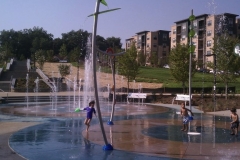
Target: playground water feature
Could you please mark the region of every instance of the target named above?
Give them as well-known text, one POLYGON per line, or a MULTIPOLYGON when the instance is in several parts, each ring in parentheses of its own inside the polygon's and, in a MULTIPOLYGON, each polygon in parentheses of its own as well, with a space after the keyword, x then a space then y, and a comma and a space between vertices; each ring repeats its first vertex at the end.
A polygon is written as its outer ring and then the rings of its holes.
MULTIPOLYGON (((204 121, 208 119, 210 123, 208 125, 204 130, 202 124, 197 130, 202 133, 201 136, 195 137, 188 136, 184 135, 177 136, 175 132, 179 133, 180 127, 176 124, 178 124, 173 110, 173 114, 167 113, 158 115, 171 120, 166 123, 174 123, 175 127, 174 129, 170 127, 166 126, 160 126, 152 127, 145 129, 140 130, 144 135, 156 138, 157 139, 161 139, 173 141, 181 141, 183 136, 184 141, 190 143, 188 142, 200 143, 200 144, 212 142, 215 149, 217 143, 222 143, 226 145, 233 142, 238 142, 238 139, 230 138, 230 139, 226 136, 227 128, 222 125, 216 124, 220 128, 215 128, 215 122, 215 118, 219 119, 219 122, 227 123, 228 121, 221 117, 214 117, 214 126, 212 126, 212 116, 204 116, 204 121), (171 130, 171 128, 173 133, 168 132, 168 134, 162 134, 161 130, 162 131, 171 130), (218 137, 214 137, 216 132, 219 133, 224 133, 218 137), (211 134, 212 130, 210 130, 214 128, 214 134, 211 134), (212 136, 209 136, 210 133, 212 136)), ((61 132, 63 128, 68 130, 71 126, 72 128, 68 131, 78 133, 80 128, 83 123, 82 121, 83 119, 79 120, 73 119, 72 122, 68 122, 59 124, 52 125, 49 130, 55 129, 61 132), (65 128, 60 127, 58 126, 65 126, 65 128)), ((85 144, 84 149, 92 149, 97 146, 86 139, 80 139, 78 135, 71 134, 70 141, 72 142, 68 148, 69 149, 75 148, 75 147, 79 149, 79 144, 81 145, 85 144), (81 141, 81 143, 75 143, 76 141, 79 142, 81 141)), ((147 113, 143 113, 147 116, 141 116, 140 112, 136 112, 136 116, 128 115, 133 113, 128 109, 133 106, 127 107, 122 107, 125 105, 119 105, 127 111, 127 116, 119 116, 118 118, 121 120, 131 119, 132 120, 136 119, 151 118, 156 118, 154 115, 159 113, 151 113, 152 115, 148 115, 147 113)), ((82 155, 77 152, 73 154, 62 154, 61 158, 68 159, 73 159, 78 158, 83 156, 85 158, 90 158, 82 155)), ((156 159, 156 157, 141 156, 134 154, 128 154, 128 157, 131 157, 135 159, 139 159, 144 157, 144 159, 156 159)), ((83 98, 83 106, 85 106, 89 100, 91 100, 93 96, 90 95, 83 98)), ((11 141, 16 150, 20 150, 19 146, 17 146, 14 142, 18 135, 12 137, 11 141)), ((113 156, 112 152, 105 152, 103 156, 104 159, 108 158, 113 156)), ((75 91, 77 90, 76 85, 76 80, 74 80, 74 109, 75 107, 75 99, 76 95, 75 91)), ((88 150, 91 158, 98 158, 99 153, 95 154, 88 150), (91 156, 91 154, 94 155, 95 156, 91 156)), ((29 143, 36 143, 38 140, 38 135, 36 134, 33 136, 35 137, 34 141, 29 143)), ((83 90, 91 93, 91 87, 87 87, 83 90)), ((200 147, 199 155, 204 153, 202 146, 198 146, 200 147)), ((36 132, 45 130, 40 128, 33 128, 36 132)), ((26 157, 33 156, 29 153, 24 153, 26 157)), ((103 104, 102 110, 105 111, 108 109, 103 104)), ((59 155, 55 151, 51 158, 59 155)), ((61 104, 58 108, 64 108, 65 104, 61 104)), ((139 84, 138 88, 138 92, 142 91, 141 90, 141 86, 139 84)), ((134 90, 137 90, 135 82, 134 83, 134 90)), ((78 107, 80 108, 80 99, 79 97, 78 107)), ((202 118, 202 114, 201 116, 197 116, 197 119, 202 118)), ((82 113, 76 113, 76 115, 82 115, 82 113)), ((57 146, 56 140, 53 144, 57 146)), ((168 158, 164 157, 164 159, 174 159, 172 158, 168 158)), ((107 113, 102 113, 106 115, 104 116, 107 117, 107 113)), ((32 131, 29 128, 29 131, 26 130, 26 132, 32 131)), ((79 91, 78 97, 80 94, 80 86, 79 91)), ((140 107, 138 106, 138 110, 141 110, 140 107)), ((96 120, 93 124, 97 124, 96 120)), ((60 145, 60 149, 64 146, 60 145)), ((126 153, 122 152, 118 155, 126 153)), ((121 109, 116 111, 121 112, 121 109)), ((46 109, 49 107, 45 105, 46 109)), ((115 155, 118 153, 114 151, 115 155)), ((35 158, 39 156, 34 155, 35 158)), ((206 159, 210 158, 205 156, 206 159)), ((89 73, 89 74, 91 78, 91 73, 89 73)), ((111 130, 110 128, 110 133, 112 134, 111 130)), ((48 138, 52 140, 52 137, 48 138)), ((45 147, 39 147, 43 149, 45 147)), ((218 151, 222 151, 219 148, 218 151)), ((38 141, 41 143, 43 141, 38 141)), ((42 151, 45 153, 47 151, 42 151)), ((22 135, 22 132, 19 133, 22 135)), ((44 108, 43 106, 43 110, 45 110, 44 108)), ((60 111, 59 109, 59 113, 61 113, 60 111)), ((65 135, 70 133, 66 133, 65 135)), ((23 152, 25 151, 21 151, 21 153, 23 152)), ((70 104, 69 109, 70 111, 70 104)), ((91 71, 91 69, 88 70, 91 71)), ((67 132, 67 130, 64 131, 67 132)), ((198 126, 200 125, 195 125, 198 126)))
MULTIPOLYGON (((102 151, 102 140, 97 118, 93 118, 89 133, 85 133, 85 127, 84 123, 85 113, 67 113, 63 110, 60 112, 71 115, 55 115, 49 118, 46 111, 45 116, 39 114, 40 122, 45 122, 39 125, 27 128, 15 133, 10 137, 9 144, 14 151, 28 159, 35 160, 46 158, 50 160, 59 159, 93 159, 97 158, 110 159, 123 159, 130 158, 138 160, 144 159, 148 160, 163 159, 167 160, 182 159, 212 159, 216 158, 229 159, 239 157, 237 150, 240 145, 240 139, 233 136, 229 135, 230 131, 228 125, 229 119, 219 116, 215 116, 198 113, 195 114, 194 119, 191 123, 191 130, 202 133, 198 136, 193 136, 181 131, 181 117, 175 113, 177 109, 169 109, 161 106, 143 105, 144 106, 135 105, 119 104, 116 108, 115 122, 113 126, 106 125, 109 115, 107 112, 107 107, 103 104, 102 112, 105 123, 105 128, 107 137, 116 150, 110 151, 102 151), (216 125, 213 127, 213 118, 216 118, 216 125), (212 131, 215 126, 215 132, 212 131), (226 153, 226 147, 228 150, 226 153)), ((22 121, 26 121, 29 117, 21 117, 22 121)), ((49 106, 45 106, 41 110, 46 110, 49 106)))

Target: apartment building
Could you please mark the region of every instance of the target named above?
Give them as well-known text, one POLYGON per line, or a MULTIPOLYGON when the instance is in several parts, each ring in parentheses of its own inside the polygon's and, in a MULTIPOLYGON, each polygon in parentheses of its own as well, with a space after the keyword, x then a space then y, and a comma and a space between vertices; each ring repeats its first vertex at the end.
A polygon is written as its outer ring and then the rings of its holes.
POLYGON ((237 31, 237 35, 240 40, 240 18, 237 18, 236 23, 237 31))
POLYGON ((164 64, 167 59, 168 54, 169 56, 170 46, 170 40, 169 35, 170 31, 163 30, 160 30, 156 31, 143 31, 136 33, 137 34, 128 39, 126 39, 126 50, 129 49, 132 44, 135 43, 138 53, 143 52, 146 57, 146 64, 149 64, 149 59, 152 53, 153 54, 157 54, 158 60, 158 61, 163 63, 159 65, 164 65, 164 64))
MULTIPOLYGON (((213 62, 213 56, 209 56, 207 57, 204 55, 210 55, 212 54, 211 47, 212 49, 214 43, 214 39, 213 39, 216 35, 220 34, 225 31, 226 31, 231 35, 235 36, 239 36, 240 32, 240 28, 239 30, 236 22, 240 23, 240 20, 237 21, 236 17, 239 15, 228 13, 222 13, 224 14, 214 15, 204 14, 196 16, 194 21, 193 22, 193 27, 195 32, 195 36, 193 38, 193 45, 195 45, 195 50, 193 54, 193 58, 197 59, 198 64, 198 68, 203 68, 203 67, 208 61, 213 62)), ((188 44, 189 40, 189 35, 188 37, 190 23, 189 18, 178 21, 174 22, 176 23, 171 27, 171 35, 170 33, 171 41, 171 48, 175 47, 177 43, 184 44, 188 44)))

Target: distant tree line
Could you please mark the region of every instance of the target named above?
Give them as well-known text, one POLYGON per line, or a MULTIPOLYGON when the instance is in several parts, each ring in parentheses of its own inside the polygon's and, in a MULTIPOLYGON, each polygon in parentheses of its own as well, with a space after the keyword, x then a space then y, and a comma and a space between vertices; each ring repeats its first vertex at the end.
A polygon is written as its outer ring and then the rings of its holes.
MULTIPOLYGON (((0 61, 5 61, 10 58, 14 57, 19 60, 30 58, 37 58, 33 56, 44 56, 45 61, 52 61, 67 60, 70 62, 76 62, 80 59, 84 59, 86 52, 86 45, 89 37, 91 33, 88 32, 81 29, 77 31, 73 30, 67 33, 62 33, 62 38, 54 38, 53 35, 42 28, 38 27, 34 27, 31 29, 25 29, 18 31, 12 30, 14 29, 8 30, 4 30, 0 31, 0 61)), ((113 47, 117 49, 122 49, 121 38, 110 37, 105 39, 104 37, 98 35, 96 40, 98 48, 104 51, 109 47, 113 47)))

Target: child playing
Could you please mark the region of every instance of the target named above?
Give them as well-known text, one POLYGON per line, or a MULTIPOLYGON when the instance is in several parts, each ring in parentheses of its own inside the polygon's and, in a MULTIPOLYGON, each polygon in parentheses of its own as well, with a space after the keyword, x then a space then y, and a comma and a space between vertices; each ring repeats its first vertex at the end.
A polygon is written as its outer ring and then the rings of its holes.
POLYGON ((181 103, 181 115, 183 119, 183 129, 182 127, 181 131, 188 131, 188 127, 189 117, 188 110, 190 112, 192 116, 193 116, 193 115, 192 111, 186 108, 185 109, 185 104, 183 103, 181 103))
POLYGON ((85 109, 82 109, 87 111, 87 116, 84 122, 85 125, 87 126, 86 131, 87 132, 88 132, 90 125, 90 123, 92 118, 93 112, 96 116, 96 112, 94 107, 95 101, 91 101, 90 103, 89 101, 89 106, 84 108, 85 109))
POLYGON ((231 132, 232 130, 231 135, 235 135, 237 138, 238 134, 238 130, 239 122, 238 114, 236 112, 236 108, 232 108, 231 110, 231 114, 230 117, 232 121, 231 124, 231 132))

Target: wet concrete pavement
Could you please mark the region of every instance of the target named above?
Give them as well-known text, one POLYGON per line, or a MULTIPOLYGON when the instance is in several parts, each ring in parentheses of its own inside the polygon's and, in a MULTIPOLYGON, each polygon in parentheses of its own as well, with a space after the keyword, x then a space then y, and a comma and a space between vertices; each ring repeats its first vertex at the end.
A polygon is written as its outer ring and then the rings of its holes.
MULTIPOLYGON (((190 131, 201 133, 200 135, 189 135, 185 132, 181 132, 182 121, 180 116, 175 112, 179 110, 178 105, 165 105, 172 108, 167 108, 156 105, 152 106, 148 105, 144 106, 119 104, 114 119, 114 126, 106 125, 110 115, 107 107, 102 109, 103 115, 104 127, 108 142, 113 145, 114 151, 103 151, 104 142, 98 122, 98 119, 94 117, 90 127, 89 132, 86 132, 84 123, 85 113, 80 113, 76 114, 72 113, 68 116, 49 115, 45 117, 38 115, 36 116, 34 112, 28 112, 34 114, 20 115, 24 117, 19 117, 13 114, 18 112, 13 109, 10 115, 1 115, 1 120, 5 122, 13 122, 18 121, 24 123, 33 122, 37 124, 33 126, 22 129, 12 134, 9 139, 9 144, 16 154, 31 160, 40 160, 44 159, 53 160, 57 160, 77 159, 81 160, 98 159, 120 159, 118 160, 134 159, 140 160, 171 159, 240 159, 238 152, 240 145, 240 138, 230 135, 229 125, 230 120, 226 117, 213 115, 204 114, 196 109, 194 119, 190 124, 190 131)), ((47 109, 39 107, 38 109, 43 113, 47 109)))

